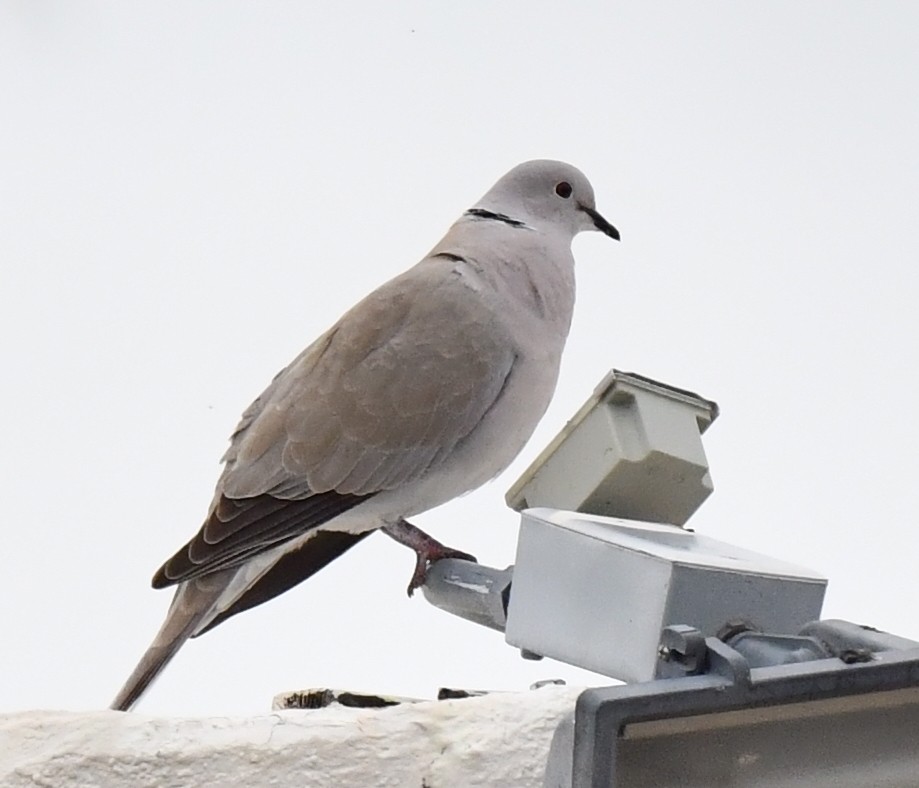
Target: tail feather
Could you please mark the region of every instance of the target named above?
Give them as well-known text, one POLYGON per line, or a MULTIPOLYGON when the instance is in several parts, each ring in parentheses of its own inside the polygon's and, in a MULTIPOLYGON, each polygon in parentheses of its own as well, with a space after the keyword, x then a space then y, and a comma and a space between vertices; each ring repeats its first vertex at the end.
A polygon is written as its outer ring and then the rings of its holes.
POLYGON ((299 546, 282 554, 260 574, 229 604, 215 611, 208 621, 193 633, 190 637, 198 637, 234 615, 264 603, 283 593, 309 578, 373 532, 367 531, 357 534, 338 531, 317 531, 299 546))
POLYGON ((316 529, 305 536, 301 542, 277 546, 251 559, 243 565, 211 572, 202 576, 189 579, 179 584, 163 625, 110 707, 114 710, 127 711, 136 703, 187 640, 208 631, 235 614, 264 603, 307 579, 369 535, 372 531, 355 534, 316 529))
POLYGON ((212 574, 198 579, 187 581, 179 586, 161 629, 110 706, 112 710, 127 711, 131 709, 167 665, 209 612, 234 573, 232 570, 212 574))

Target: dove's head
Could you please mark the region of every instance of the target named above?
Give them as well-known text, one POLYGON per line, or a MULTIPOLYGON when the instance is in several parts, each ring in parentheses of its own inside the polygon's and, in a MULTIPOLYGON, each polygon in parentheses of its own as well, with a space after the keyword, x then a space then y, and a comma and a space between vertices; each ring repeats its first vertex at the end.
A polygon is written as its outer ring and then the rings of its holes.
POLYGON ((549 160, 533 160, 518 165, 503 176, 483 197, 471 211, 486 211, 504 219, 543 229, 555 229, 570 233, 571 237, 582 231, 597 230, 616 240, 620 238, 618 230, 597 211, 593 189, 586 177, 580 170, 564 162, 549 160))

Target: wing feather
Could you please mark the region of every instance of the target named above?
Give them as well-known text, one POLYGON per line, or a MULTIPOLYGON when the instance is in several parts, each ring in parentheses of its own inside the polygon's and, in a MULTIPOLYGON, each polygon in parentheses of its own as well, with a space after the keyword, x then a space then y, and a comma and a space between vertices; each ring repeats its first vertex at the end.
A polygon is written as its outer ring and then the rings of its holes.
POLYGON ((438 467, 475 428, 500 395, 516 360, 512 342, 497 319, 487 293, 471 287, 451 269, 455 261, 432 257, 372 293, 280 373, 244 413, 233 434, 211 511, 198 534, 162 566, 152 581, 157 588, 241 564, 253 556, 313 530, 375 494, 411 483, 438 467))
POLYGON ((325 493, 300 501, 280 501, 269 496, 259 496, 248 512, 257 511, 260 516, 250 519, 246 526, 229 531, 224 538, 214 541, 205 539, 205 532, 214 532, 216 516, 213 511, 198 534, 171 557, 157 572, 152 581, 154 588, 161 588, 202 576, 219 570, 237 566, 253 556, 305 533, 360 503, 364 497, 325 493))
POLYGON ((450 272, 451 261, 440 259, 418 266, 379 289, 344 316, 335 327, 291 364, 263 397, 262 409, 236 437, 236 446, 221 482, 223 494, 235 498, 268 493, 293 497, 331 491, 362 495, 393 488, 425 475, 437 460, 442 461, 475 427, 496 400, 515 360, 513 346, 486 299, 450 272))

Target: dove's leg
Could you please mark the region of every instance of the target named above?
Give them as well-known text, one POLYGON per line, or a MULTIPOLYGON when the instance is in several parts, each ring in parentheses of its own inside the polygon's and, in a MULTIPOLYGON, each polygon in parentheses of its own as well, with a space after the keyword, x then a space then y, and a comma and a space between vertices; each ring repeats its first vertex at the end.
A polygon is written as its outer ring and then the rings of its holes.
POLYGON ((414 550, 416 554, 416 566, 407 590, 408 595, 412 596, 415 590, 424 583, 428 565, 444 558, 456 558, 475 562, 476 558, 470 554, 445 546, 423 531, 402 518, 401 519, 395 523, 385 525, 381 530, 396 541, 414 550))

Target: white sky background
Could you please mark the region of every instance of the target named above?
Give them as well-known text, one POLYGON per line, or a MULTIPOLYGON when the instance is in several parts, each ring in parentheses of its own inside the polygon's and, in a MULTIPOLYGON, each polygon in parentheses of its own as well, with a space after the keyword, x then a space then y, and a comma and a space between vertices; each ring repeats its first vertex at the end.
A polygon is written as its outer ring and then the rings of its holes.
MULTIPOLYGON (((592 178, 600 210, 622 231, 621 245, 594 233, 575 240, 580 296, 555 401, 522 457, 498 482, 415 520, 443 540, 499 567, 513 562, 517 517, 503 506, 503 493, 612 366, 642 373, 718 400, 723 414, 704 438, 717 491, 690 522, 698 531, 825 572, 831 581, 824 613, 919 638, 916 373, 919 288, 919 6, 909 3, 338 3, 106 3, 7 1, 0 5, 0 315, 3 523, 0 580, 0 711, 42 707, 95 708, 107 705, 162 621, 172 593, 149 588, 151 573, 198 529, 211 496, 221 454, 239 414, 279 369, 362 295, 422 257, 456 217, 512 165, 535 156, 568 159, 592 178)), ((439 685, 515 689, 547 676, 600 684, 606 680, 553 662, 526 663, 499 636, 404 596, 414 556, 377 534, 311 581, 187 644, 140 707, 145 712, 211 714, 265 711, 274 692, 318 685, 430 697, 439 685)))

